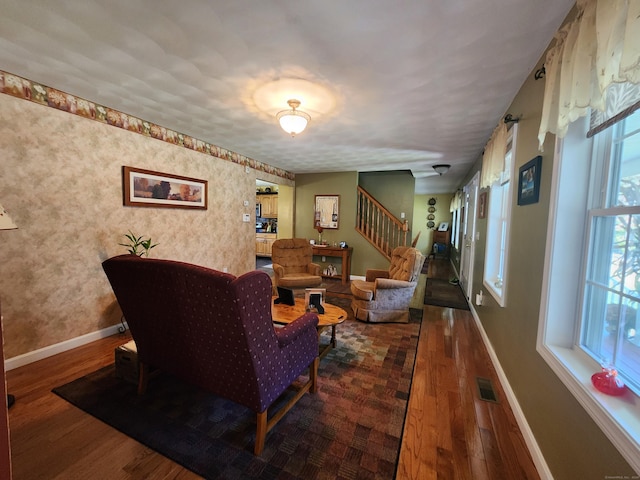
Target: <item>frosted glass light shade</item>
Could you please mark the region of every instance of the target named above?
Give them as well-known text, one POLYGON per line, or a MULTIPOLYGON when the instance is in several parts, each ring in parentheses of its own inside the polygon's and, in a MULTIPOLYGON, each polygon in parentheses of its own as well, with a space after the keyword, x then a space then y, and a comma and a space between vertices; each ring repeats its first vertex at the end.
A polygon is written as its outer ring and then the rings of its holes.
POLYGON ((442 175, 448 171, 450 167, 450 165, 446 164, 441 164, 437 165, 433 165, 432 169, 433 168, 439 175, 442 175))
POLYGON ((288 103, 292 110, 286 110, 279 112, 276 116, 282 129, 293 137, 297 134, 301 133, 306 127, 311 117, 305 112, 296 109, 300 104, 300 102, 296 100, 289 100, 288 103))

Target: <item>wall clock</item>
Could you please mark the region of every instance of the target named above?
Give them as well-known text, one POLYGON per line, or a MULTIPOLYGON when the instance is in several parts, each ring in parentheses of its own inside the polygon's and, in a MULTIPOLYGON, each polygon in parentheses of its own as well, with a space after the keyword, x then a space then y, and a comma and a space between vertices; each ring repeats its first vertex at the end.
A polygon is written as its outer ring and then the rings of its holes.
POLYGON ((433 220, 435 219, 435 215, 431 214, 430 213, 427 217, 428 220, 433 220))
POLYGON ((435 212, 436 211, 435 207, 432 206, 428 208, 428 212, 431 213, 435 212))
POLYGON ((434 205, 436 204, 436 200, 435 198, 431 198, 428 200, 428 204, 430 205, 434 205))
POLYGON ((427 223, 427 227, 429 228, 433 228, 435 225, 436 224, 432 221, 430 221, 427 223))

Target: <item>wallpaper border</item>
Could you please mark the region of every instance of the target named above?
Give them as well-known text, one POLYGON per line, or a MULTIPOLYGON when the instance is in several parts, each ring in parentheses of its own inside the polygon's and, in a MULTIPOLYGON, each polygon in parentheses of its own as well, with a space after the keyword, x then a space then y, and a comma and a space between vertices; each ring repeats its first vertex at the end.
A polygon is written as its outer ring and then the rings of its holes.
POLYGON ((126 130, 212 156, 224 160, 290 180, 294 180, 296 175, 283 169, 275 167, 193 137, 161 126, 56 89, 43 85, 13 74, 0 70, 0 92, 9 95, 63 111, 126 130))

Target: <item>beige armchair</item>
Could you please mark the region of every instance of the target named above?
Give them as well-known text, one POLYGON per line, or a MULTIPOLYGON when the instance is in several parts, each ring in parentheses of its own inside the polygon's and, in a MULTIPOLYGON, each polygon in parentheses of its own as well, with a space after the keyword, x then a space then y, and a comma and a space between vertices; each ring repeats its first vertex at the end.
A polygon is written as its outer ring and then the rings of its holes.
POLYGON ((351 280, 351 291, 353 295, 352 307, 355 317, 359 320, 371 322, 384 322, 409 323, 409 305, 413 296, 425 258, 416 248, 402 246, 394 248, 392 255, 389 270, 369 269, 366 273, 366 280, 351 280))
POLYGON ((322 281, 319 265, 312 262, 313 252, 309 241, 303 238, 295 238, 291 239, 279 239, 274 242, 272 248, 272 257, 274 276, 274 286, 278 286, 290 288, 298 288, 315 287, 320 285, 322 281))

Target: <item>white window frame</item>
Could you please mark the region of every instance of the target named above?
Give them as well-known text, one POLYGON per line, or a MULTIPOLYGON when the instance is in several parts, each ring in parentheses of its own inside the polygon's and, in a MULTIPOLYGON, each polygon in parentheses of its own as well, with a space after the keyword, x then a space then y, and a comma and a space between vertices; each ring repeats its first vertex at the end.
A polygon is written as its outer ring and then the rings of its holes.
POLYGON ((507 276, 509 257, 509 244, 513 191, 513 176, 518 126, 516 122, 511 127, 507 136, 507 148, 505 152, 505 167, 500 178, 490 188, 488 201, 486 206, 487 212, 487 219, 485 260, 483 274, 483 284, 492 296, 501 307, 506 307, 507 291, 507 276), (498 222, 502 226, 495 226, 498 222))
POLYGON ((588 194, 592 152, 591 141, 584 138, 588 127, 588 117, 583 117, 570 125, 568 133, 563 140, 557 139, 554 155, 551 192, 537 346, 537 351, 636 472, 640 472, 640 398, 629 392, 634 401, 629 401, 629 397, 608 396, 595 390, 591 383, 591 376, 602 368, 596 361, 575 345, 580 326, 581 282, 576 282, 576 278, 583 278, 582 266, 586 257, 587 222, 585 213, 589 204, 588 194))
POLYGON ((453 211, 452 216, 452 243, 459 252, 460 242, 460 237, 459 233, 460 229, 460 219, 459 221, 460 213, 460 208, 458 207, 453 211))

